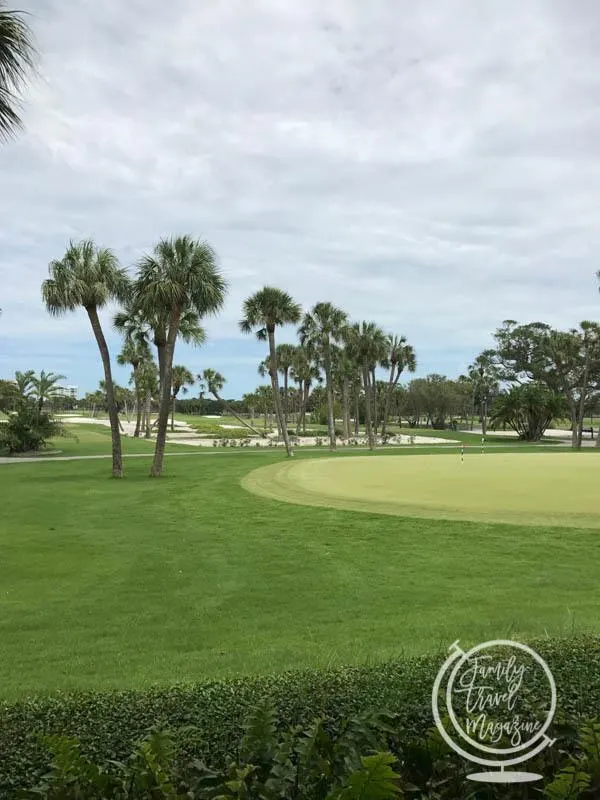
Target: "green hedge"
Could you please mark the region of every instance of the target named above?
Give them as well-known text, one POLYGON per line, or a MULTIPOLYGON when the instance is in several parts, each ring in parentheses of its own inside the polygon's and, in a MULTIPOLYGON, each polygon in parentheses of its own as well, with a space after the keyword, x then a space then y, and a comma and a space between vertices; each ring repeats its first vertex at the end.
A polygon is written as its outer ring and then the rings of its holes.
MULTIPOLYGON (((324 715, 335 721, 368 709, 398 713, 400 727, 410 736, 420 737, 432 725, 431 692, 434 678, 445 656, 440 655, 398 660, 367 666, 317 670, 139 691, 84 693, 32 698, 8 705, 0 705, 0 797, 10 797, 16 789, 35 784, 48 768, 48 753, 39 740, 39 734, 75 735, 81 742, 83 752, 98 761, 124 758, 131 750, 133 742, 155 724, 176 727, 194 725, 198 730, 198 736, 190 736, 180 751, 183 760, 200 755, 216 765, 234 753, 242 731, 242 723, 252 706, 265 697, 273 698, 282 724, 309 723, 316 716, 324 715)), ((557 684, 559 716, 573 721, 598 716, 600 709, 600 637, 580 636, 530 642, 549 663, 557 684)))

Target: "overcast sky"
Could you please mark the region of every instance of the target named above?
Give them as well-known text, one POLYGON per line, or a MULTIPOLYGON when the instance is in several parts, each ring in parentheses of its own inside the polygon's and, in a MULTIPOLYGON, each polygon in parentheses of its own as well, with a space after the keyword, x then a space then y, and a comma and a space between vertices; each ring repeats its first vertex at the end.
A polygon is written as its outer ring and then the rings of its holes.
MULTIPOLYGON (((478 0, 329 0, 168 0, 13 0, 30 13, 40 55, 40 75, 25 95, 26 132, 13 143, 0 146, 0 378, 26 368, 60 371, 82 391, 95 388, 102 372, 84 311, 57 321, 43 310, 39 288, 50 259, 61 256, 70 238, 90 237, 115 250, 124 265, 130 265, 161 236, 188 232, 213 243, 231 287, 224 313, 206 323, 211 343, 200 349, 178 348, 175 360, 196 372, 211 366, 226 374, 230 397, 257 385, 256 364, 265 349, 236 330, 243 299, 266 283, 287 289, 304 307, 326 299, 346 309, 353 318, 375 320, 391 332, 405 334, 417 351, 420 375, 433 371, 455 376, 491 341, 491 332, 503 319, 542 320, 564 327, 599 317, 600 301, 595 273, 600 265, 600 6, 593 0, 483 3, 478 0)), ((126 384, 127 372, 117 368, 117 380, 126 384)), ((110 337, 115 356, 119 339, 110 337)))

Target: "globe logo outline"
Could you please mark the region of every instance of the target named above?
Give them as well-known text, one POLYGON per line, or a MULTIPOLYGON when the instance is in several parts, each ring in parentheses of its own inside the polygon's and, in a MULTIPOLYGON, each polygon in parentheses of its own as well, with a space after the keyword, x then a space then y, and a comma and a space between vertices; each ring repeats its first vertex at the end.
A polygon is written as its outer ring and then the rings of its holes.
POLYGON ((473 780, 503 782, 513 782, 539 779, 543 777, 530 773, 504 772, 505 767, 519 764, 536 756, 546 747, 555 743, 545 734, 552 722, 556 710, 557 698, 556 686, 553 675, 544 659, 534 650, 527 645, 512 640, 496 639, 479 644, 465 652, 459 646, 459 639, 449 647, 450 654, 438 672, 432 689, 432 707, 435 724, 445 742, 456 752, 469 761, 486 766, 500 768, 500 773, 484 773, 467 776, 473 780), (532 657, 542 668, 550 686, 550 709, 541 728, 527 740, 516 746, 508 748, 497 748, 488 746, 471 738, 464 730, 456 718, 452 702, 452 689, 460 668, 475 654, 491 647, 516 648, 532 657), (450 736, 442 721, 439 709, 440 688, 445 675, 453 667, 445 692, 445 703, 447 712, 455 732, 475 750, 500 756, 513 756, 509 758, 490 759, 470 753, 450 736))

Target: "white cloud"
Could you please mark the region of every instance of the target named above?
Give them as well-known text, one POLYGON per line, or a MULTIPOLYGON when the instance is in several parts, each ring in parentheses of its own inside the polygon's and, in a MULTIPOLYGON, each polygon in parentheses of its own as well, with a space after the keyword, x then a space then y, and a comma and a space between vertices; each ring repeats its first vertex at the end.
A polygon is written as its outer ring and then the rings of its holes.
POLYGON ((74 336, 89 341, 87 322, 82 316, 61 323, 44 316, 38 290, 50 259, 60 255, 70 237, 91 236, 115 249, 128 264, 162 235, 184 231, 207 237, 217 248, 232 288, 225 313, 206 324, 213 339, 232 339, 236 359, 243 346, 236 327, 243 298, 265 282, 283 286, 306 306, 324 298, 408 336, 433 369, 436 361, 460 372, 463 359, 489 344, 489 334, 503 318, 542 319, 564 326, 598 315, 595 273, 600 243, 597 213, 600 197, 600 57, 597 51, 600 9, 588 0, 574 6, 558 0, 490 4, 445 0, 419 4, 389 0, 290 3, 285 0, 197 2, 193 0, 63 3, 56 0, 22 0, 31 13, 41 55, 41 76, 31 89, 26 107, 27 134, 0 151, 2 181, 0 253, 3 316, 0 322, 3 361, 28 351, 41 336, 59 352, 74 336))

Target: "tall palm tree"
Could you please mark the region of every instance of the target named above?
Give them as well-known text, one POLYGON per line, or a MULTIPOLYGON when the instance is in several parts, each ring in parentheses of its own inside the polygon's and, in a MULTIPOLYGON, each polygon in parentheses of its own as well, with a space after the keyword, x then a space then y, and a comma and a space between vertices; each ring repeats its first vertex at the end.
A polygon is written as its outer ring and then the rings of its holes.
POLYGON ((18 371, 15 372, 15 382, 19 395, 24 398, 30 397, 34 389, 35 371, 33 370, 28 370, 24 372, 18 371))
POLYGON ((141 424, 141 431, 143 428, 145 439, 151 439, 151 421, 152 399, 158 395, 159 391, 159 371, 156 363, 151 357, 138 364, 137 377, 140 396, 144 400, 141 424))
POLYGON ((42 283, 42 296, 47 309, 52 315, 59 316, 83 307, 87 313, 101 356, 105 378, 107 402, 112 438, 112 473, 114 477, 122 477, 123 471, 121 445, 117 406, 115 401, 109 349, 99 320, 98 311, 111 301, 124 299, 128 289, 128 282, 125 272, 119 268, 117 259, 109 249, 97 247, 91 239, 76 243, 71 242, 62 259, 52 261, 49 266, 50 277, 42 283))
POLYGON ((278 378, 278 371, 275 338, 275 331, 276 327, 288 324, 298 324, 301 314, 301 308, 286 291, 266 286, 245 300, 243 307, 243 317, 240 323, 241 332, 249 334, 255 331, 257 338, 261 341, 268 341, 269 347, 269 368, 276 412, 288 456, 293 455, 289 437, 283 414, 278 378))
POLYGON ((356 323, 349 327, 344 333, 346 344, 352 357, 360 364, 365 396, 365 426, 370 450, 375 449, 375 440, 372 422, 372 399, 373 387, 371 377, 372 368, 381 358, 386 346, 386 335, 376 323, 363 321, 362 323, 356 323))
POLYGON ((381 431, 382 437, 385 436, 389 417, 391 400, 397 386, 400 376, 405 369, 412 373, 416 371, 416 355, 413 347, 409 344, 404 336, 389 335, 386 339, 386 351, 383 363, 390 371, 385 397, 384 410, 381 431))
POLYGON ((495 352, 492 350, 486 350, 476 357, 473 363, 468 367, 468 377, 472 383, 475 395, 478 401, 482 425, 482 435, 486 436, 490 399, 493 394, 498 388, 499 376, 498 369, 495 358, 495 352))
POLYGON ((245 427, 249 429, 258 436, 262 435, 253 425, 249 423, 237 414, 234 410, 220 395, 221 392, 226 382, 226 380, 222 374, 212 369, 205 369, 202 373, 197 376, 199 383, 211 394, 212 394, 217 401, 222 403, 227 413, 235 418, 245 427))
POLYGON ((277 345, 277 359, 278 371, 282 374, 284 382, 283 391, 283 413, 286 426, 289 414, 289 400, 288 391, 289 373, 293 363, 294 355, 296 349, 294 345, 285 343, 277 345))
POLYGON ((148 344, 144 339, 126 335, 121 351, 117 357, 117 362, 121 365, 130 365, 132 368, 132 380, 136 401, 136 426, 134 432, 134 437, 139 437, 141 428, 142 408, 142 396, 139 385, 138 376, 140 364, 151 359, 150 350, 148 344))
POLYGON ((166 337, 160 370, 160 399, 155 453, 150 473, 152 477, 160 476, 162 471, 171 397, 172 369, 176 341, 180 332, 182 319, 189 315, 198 320, 221 309, 225 298, 227 284, 217 265, 216 254, 210 245, 187 236, 161 240, 155 247, 152 255, 144 256, 139 265, 139 273, 134 286, 134 306, 141 309, 149 319, 161 319, 166 337))
POLYGON ((34 376, 32 380, 33 388, 32 395, 37 398, 37 403, 38 415, 42 411, 44 403, 49 400, 62 394, 63 388, 58 385, 59 381, 64 380, 66 376, 50 372, 46 373, 43 369, 38 376, 34 376))
POLYGON ((328 431, 330 442, 330 449, 335 449, 336 445, 334 414, 334 391, 333 386, 331 349, 333 344, 340 339, 348 322, 347 313, 328 302, 320 302, 315 305, 311 311, 306 313, 299 330, 300 343, 309 347, 316 355, 324 370, 326 386, 328 414, 328 431))
MULTIPOLYGON (((333 362, 333 375, 340 392, 342 403, 343 437, 347 440, 350 436, 350 408, 351 394, 354 390, 357 399, 360 392, 360 384, 361 378, 360 367, 347 346, 336 347, 332 350, 333 362)), ((357 434, 358 416, 358 411, 356 411, 355 431, 357 434)))
POLYGON ((193 375, 185 366, 179 365, 175 365, 172 369, 172 381, 171 404, 171 431, 173 432, 175 428, 174 423, 174 414, 177 397, 180 391, 184 394, 187 394, 187 386, 194 384, 195 380, 193 375))
POLYGON ((297 421, 296 434, 299 435, 301 430, 306 434, 306 413, 310 391, 313 381, 320 380, 321 374, 317 365, 311 360, 309 352, 306 347, 300 347, 295 348, 294 359, 291 368, 291 377, 299 384, 300 404, 300 408, 297 421))
POLYGON ((7 10, 4 0, 0 0, 0 138, 5 140, 18 129, 22 127, 22 121, 18 109, 18 98, 16 94, 34 67, 35 53, 30 29, 22 17, 22 12, 7 10))

